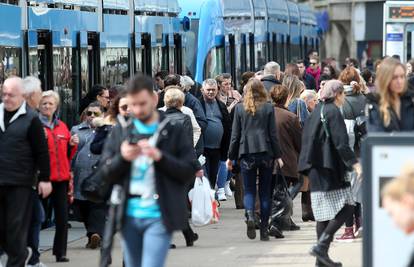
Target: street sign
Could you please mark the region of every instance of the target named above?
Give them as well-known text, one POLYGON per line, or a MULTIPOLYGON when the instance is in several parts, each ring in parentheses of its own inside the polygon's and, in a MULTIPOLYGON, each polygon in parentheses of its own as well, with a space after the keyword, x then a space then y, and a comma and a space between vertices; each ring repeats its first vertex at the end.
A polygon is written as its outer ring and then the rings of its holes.
POLYGON ((363 229, 364 236, 363 245, 364 267, 407 267, 413 250, 414 236, 407 236, 396 226, 382 206, 381 201, 381 191, 385 184, 400 174, 402 167, 409 163, 414 164, 414 134, 407 134, 377 134, 368 136, 363 145, 363 174, 364 172, 363 195, 364 199, 363 204, 363 229))

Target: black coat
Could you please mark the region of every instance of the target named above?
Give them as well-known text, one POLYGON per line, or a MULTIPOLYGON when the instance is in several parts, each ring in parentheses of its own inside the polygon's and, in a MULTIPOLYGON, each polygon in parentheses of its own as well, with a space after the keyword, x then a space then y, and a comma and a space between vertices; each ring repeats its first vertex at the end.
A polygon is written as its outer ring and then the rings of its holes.
POLYGON ((168 108, 164 113, 166 117, 181 124, 182 125, 184 129, 184 133, 183 138, 187 139, 187 138, 191 139, 191 140, 193 144, 193 128, 192 126, 190 117, 188 115, 184 114, 179 110, 175 108, 168 108))
POLYGON ((302 81, 304 82, 306 89, 313 90, 317 90, 317 87, 315 79, 313 76, 305 72, 303 78, 302 76, 302 81))
POLYGON ((280 85, 281 84, 280 81, 277 80, 274 75, 267 75, 269 76, 264 76, 261 80, 264 86, 268 93, 269 91, 270 93, 271 88, 276 85, 280 85))
POLYGON ((276 128, 275 114, 272 104, 266 103, 260 108, 256 112, 254 116, 250 113, 246 112, 242 103, 236 104, 233 123, 231 141, 228 156, 229 159, 236 160, 242 157, 243 155, 266 152, 270 157, 275 159, 281 157, 281 155, 276 128))
POLYGON ((376 94, 371 94, 367 95, 367 113, 368 119, 367 128, 368 132, 393 132, 410 131, 414 131, 414 92, 410 90, 401 96, 401 119, 398 118, 394 111, 390 107, 391 117, 391 121, 389 126, 385 126, 382 120, 382 116, 379 109, 379 103, 380 97, 376 94))
MULTIPOLYGON (((231 133, 232 125, 232 121, 229 113, 227 109, 226 105, 219 100, 217 100, 217 103, 221 112, 222 116, 222 120, 223 130, 224 130, 221 142, 220 148, 221 160, 224 161, 227 159, 228 149, 229 149, 231 133)), ((204 113, 206 112, 205 101, 203 97, 200 100, 204 113)))
MULTIPOLYGON (((197 161, 192 143, 192 138, 182 138, 185 131, 183 125, 176 121, 169 120, 161 132, 156 145, 162 152, 162 157, 160 161, 154 163, 155 171, 155 175, 156 191, 159 196, 158 201, 160 208, 163 222, 168 231, 181 230, 185 229, 188 221, 187 202, 187 191, 188 183, 194 179, 195 172, 198 170, 197 161)), ((131 170, 131 163, 124 160, 120 153, 120 147, 122 142, 128 139, 129 134, 132 130, 134 125, 130 123, 126 128, 122 128, 119 124, 114 127, 105 145, 102 157, 102 166, 103 178, 110 183, 115 183, 124 185, 129 183, 131 170)), ((160 114, 160 121, 165 120, 165 115, 160 114)))
POLYGON ((366 97, 361 93, 351 93, 351 94, 345 96, 345 102, 342 108, 344 118, 350 120, 354 120, 358 117, 363 116, 365 115, 366 97))
POLYGON ((349 141, 344 119, 338 107, 332 102, 318 104, 304 125, 302 139, 302 146, 299 160, 298 169, 300 173, 307 175, 311 169, 327 169, 337 174, 328 181, 311 181, 311 191, 328 191, 342 188, 348 186, 344 179, 347 170, 350 170, 357 161, 355 154, 349 146, 349 141), (330 137, 328 138, 321 121, 321 108, 324 104, 324 115, 327 121, 327 126, 330 137))

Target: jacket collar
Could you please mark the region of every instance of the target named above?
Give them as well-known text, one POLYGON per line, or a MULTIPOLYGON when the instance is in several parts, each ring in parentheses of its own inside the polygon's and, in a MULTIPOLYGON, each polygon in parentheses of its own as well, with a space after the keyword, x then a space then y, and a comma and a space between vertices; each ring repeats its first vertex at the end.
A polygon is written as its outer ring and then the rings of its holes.
MULTIPOLYGON (((13 121, 17 120, 18 117, 27 113, 26 104, 25 100, 23 103, 11 119, 9 123, 10 125, 13 121)), ((4 115, 5 112, 4 107, 4 103, 1 103, 0 106, 0 129, 4 132, 5 132, 4 115)))

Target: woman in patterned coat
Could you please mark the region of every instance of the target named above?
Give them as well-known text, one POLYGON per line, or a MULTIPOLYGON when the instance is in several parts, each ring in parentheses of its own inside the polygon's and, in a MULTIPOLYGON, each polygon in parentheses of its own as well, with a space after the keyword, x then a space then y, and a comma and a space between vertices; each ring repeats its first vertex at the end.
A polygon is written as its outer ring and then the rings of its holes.
POLYGON ((310 185, 312 208, 317 225, 316 229, 317 233, 318 243, 311 249, 311 254, 317 258, 316 266, 342 266, 342 264, 334 262, 329 258, 328 253, 329 246, 333 239, 334 234, 338 230, 353 211, 355 204, 353 200, 349 183, 345 177, 347 172, 353 168, 359 175, 361 172, 361 168, 352 149, 349 147, 348 136, 345 124, 339 108, 342 106, 345 100, 344 88, 342 82, 335 80, 331 80, 326 83, 321 93, 321 102, 315 109, 306 122, 303 130, 302 145, 298 168, 301 173, 308 176, 310 180, 310 185))

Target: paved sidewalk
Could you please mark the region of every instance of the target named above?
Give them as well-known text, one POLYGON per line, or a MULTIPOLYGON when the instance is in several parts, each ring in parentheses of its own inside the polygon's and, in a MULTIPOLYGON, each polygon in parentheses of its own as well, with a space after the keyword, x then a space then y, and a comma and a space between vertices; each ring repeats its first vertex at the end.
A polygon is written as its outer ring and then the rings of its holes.
MULTIPOLYGON (((315 223, 302 223, 300 219, 300 202, 295 199, 295 215, 294 219, 302 229, 294 232, 285 232, 286 239, 272 239, 268 242, 262 242, 258 240, 248 240, 245 234, 245 225, 243 221, 243 210, 234 210, 234 200, 223 202, 220 211, 222 215, 220 222, 217 224, 195 229, 200 237, 193 248, 186 248, 184 239, 181 233, 176 233, 174 239, 177 249, 171 250, 167 262, 167 267, 250 267, 269 266, 292 267, 313 267, 316 260, 307 253, 315 241, 315 223)), ((65 267, 69 266, 80 267, 98 266, 99 251, 85 250, 86 239, 82 237, 85 231, 75 223, 70 232, 70 237, 72 241, 69 245, 68 251, 69 263, 55 263, 50 250, 42 254, 41 260, 49 267, 65 267)), ((360 239, 352 243, 333 243, 331 247, 331 257, 335 260, 342 261, 344 267, 362 267, 362 243, 360 239)), ((121 267, 122 263, 121 250, 118 239, 113 254, 114 262, 112 266, 121 267)), ((50 233, 42 232, 42 239, 48 235, 50 241, 50 233)))

